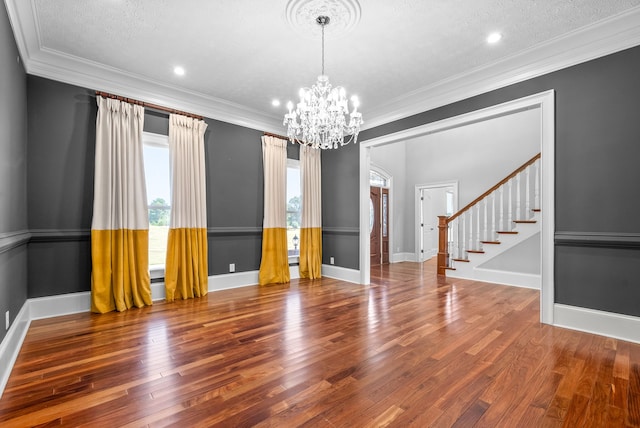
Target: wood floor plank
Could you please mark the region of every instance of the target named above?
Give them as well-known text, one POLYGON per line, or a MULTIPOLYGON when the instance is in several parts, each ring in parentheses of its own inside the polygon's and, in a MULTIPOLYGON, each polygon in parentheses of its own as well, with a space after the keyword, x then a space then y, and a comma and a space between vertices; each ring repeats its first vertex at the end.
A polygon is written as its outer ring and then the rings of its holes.
POLYGON ((294 280, 289 284, 270 287, 246 287, 212 293, 200 299, 164 303, 120 313, 82 314, 32 321, 0 402, 0 427, 49 426, 158 426, 363 427, 367 426, 414 427, 442 426, 541 427, 577 426, 640 427, 640 345, 539 324, 539 293, 534 290, 436 276, 435 260, 424 263, 400 263, 372 268, 370 285, 364 286, 327 278, 316 280, 294 280))

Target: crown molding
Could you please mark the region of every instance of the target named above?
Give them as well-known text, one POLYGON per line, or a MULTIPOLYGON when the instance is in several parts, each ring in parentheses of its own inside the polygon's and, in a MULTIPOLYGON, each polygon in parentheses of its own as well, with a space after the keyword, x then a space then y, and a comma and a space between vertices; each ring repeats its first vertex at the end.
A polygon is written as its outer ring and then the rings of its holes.
MULTIPOLYGON (((581 28, 496 62, 449 78, 400 96, 383 105, 364 110, 365 120, 362 129, 368 129, 542 75, 626 49, 640 44, 640 5, 622 13, 581 28)), ((258 130, 277 133, 282 131, 281 117, 198 92, 192 91, 169 85, 94 62, 41 47, 33 0, 4 0, 18 47, 27 73, 95 90, 101 90, 189 112, 210 118, 258 130)))
POLYGON ((43 48, 24 62, 27 73, 38 76, 74 85, 124 96, 142 101, 165 106, 245 127, 270 132, 281 132, 280 118, 260 111, 250 109, 235 103, 201 93, 169 85, 131 73, 126 73, 117 69, 49 49, 43 48))
POLYGON ((381 106, 364 111, 366 122, 362 129, 368 129, 504 87, 633 47, 640 44, 640 5, 621 13, 570 32, 498 61, 446 79, 396 98, 381 106))

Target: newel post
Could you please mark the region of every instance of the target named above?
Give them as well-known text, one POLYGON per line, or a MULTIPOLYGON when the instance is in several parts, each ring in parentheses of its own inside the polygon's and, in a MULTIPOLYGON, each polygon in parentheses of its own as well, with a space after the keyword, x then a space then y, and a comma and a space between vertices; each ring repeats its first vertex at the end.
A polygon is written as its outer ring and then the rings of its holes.
POLYGON ((445 275, 447 265, 448 255, 448 224, 447 222, 448 216, 438 216, 439 222, 438 226, 439 234, 438 244, 437 265, 437 275, 445 275))

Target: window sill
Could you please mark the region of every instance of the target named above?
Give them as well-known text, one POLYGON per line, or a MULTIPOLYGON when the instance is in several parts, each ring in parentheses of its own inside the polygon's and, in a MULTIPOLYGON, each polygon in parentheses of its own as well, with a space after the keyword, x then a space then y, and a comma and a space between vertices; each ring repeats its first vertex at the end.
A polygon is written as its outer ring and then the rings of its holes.
POLYGON ((165 273, 165 266, 163 265, 150 265, 149 268, 150 279, 164 279, 165 273))

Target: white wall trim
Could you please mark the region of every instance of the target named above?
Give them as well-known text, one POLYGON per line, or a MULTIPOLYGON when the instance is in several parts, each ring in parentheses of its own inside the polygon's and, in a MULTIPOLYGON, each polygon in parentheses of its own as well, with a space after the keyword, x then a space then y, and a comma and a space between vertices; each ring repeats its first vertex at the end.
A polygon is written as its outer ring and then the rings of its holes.
POLYGON ((555 192, 554 186, 555 146, 555 92, 550 90, 479 110, 378 137, 360 143, 360 270, 361 284, 369 284, 370 278, 368 219, 368 201, 369 197, 368 184, 371 148, 380 145, 409 140, 427 134, 431 134, 465 125, 530 109, 539 109, 541 126, 541 151, 542 155, 541 166, 542 191, 541 204, 541 291, 540 306, 541 322, 553 325, 554 283, 554 230, 555 208, 554 204, 555 192))
POLYGON ((79 292, 27 299, 29 310, 30 320, 34 320, 60 316, 83 312, 89 312, 91 309, 91 292, 79 292))
POLYGON ((216 291, 237 288, 252 285, 257 285, 259 281, 259 271, 255 270, 256 271, 250 271, 208 276, 208 288, 209 292, 216 291))
POLYGON ((1 398, 22 345, 30 324, 29 309, 29 303, 27 300, 23 305, 4 338, 0 344, 0 398, 1 398))
MULTIPOLYGON (((540 284, 541 276, 538 274, 533 274, 501 270, 480 268, 475 268, 473 271, 473 278, 468 278, 470 279, 477 280, 499 284, 525 288, 540 290, 540 284)), ((459 278, 463 278, 463 276, 456 276, 454 272, 448 276, 459 278)))
MULTIPOLYGON (((636 6, 614 16, 588 25, 505 58, 417 89, 368 110, 364 129, 372 128, 392 121, 468 98, 626 49, 640 44, 640 7, 636 6)), ((110 92, 202 115, 211 118, 255 129, 281 133, 282 117, 196 92, 173 86, 141 76, 41 46, 32 1, 24 0, 6 0, 5 4, 19 51, 28 73, 83 87, 110 92)))
POLYGON ((631 316, 560 304, 554 304, 554 325, 556 326, 598 335, 610 337, 636 343, 640 343, 640 317, 631 316))
POLYGON ((346 268, 333 265, 329 265, 323 264, 321 269, 322 275, 331 278, 342 280, 348 282, 356 283, 360 283, 361 271, 353 269, 346 268))
POLYGON ((367 120, 362 129, 368 129, 413 115, 534 78, 636 46, 640 43, 640 7, 636 6, 616 15, 580 28, 497 61, 442 80, 400 96, 367 111, 367 120))
POLYGON ((399 253, 392 253, 391 258, 390 262, 392 263, 407 262, 416 262, 416 255, 415 253, 407 252, 401 252, 399 253))

